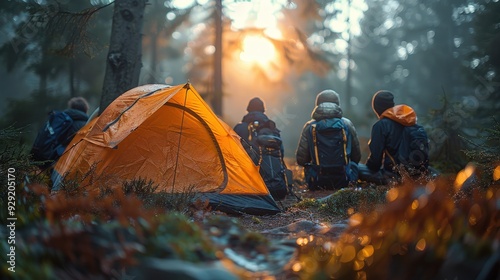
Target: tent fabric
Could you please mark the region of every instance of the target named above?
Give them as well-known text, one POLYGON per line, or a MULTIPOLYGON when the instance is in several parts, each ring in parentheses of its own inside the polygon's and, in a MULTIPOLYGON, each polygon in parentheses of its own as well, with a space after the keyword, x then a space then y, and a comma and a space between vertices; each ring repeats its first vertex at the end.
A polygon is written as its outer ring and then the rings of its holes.
POLYGON ((212 208, 218 208, 236 212, 244 212, 252 214, 274 214, 280 211, 260 176, 258 168, 248 156, 240 142, 240 137, 226 124, 217 117, 196 91, 190 83, 173 86, 155 84, 141 86, 128 91, 113 101, 100 116, 92 120, 78 132, 56 164, 53 176, 54 190, 60 188, 63 179, 77 179, 89 191, 98 191, 100 186, 120 187, 124 182, 140 178, 153 181, 158 187, 157 191, 180 193, 190 189, 208 200, 212 208))

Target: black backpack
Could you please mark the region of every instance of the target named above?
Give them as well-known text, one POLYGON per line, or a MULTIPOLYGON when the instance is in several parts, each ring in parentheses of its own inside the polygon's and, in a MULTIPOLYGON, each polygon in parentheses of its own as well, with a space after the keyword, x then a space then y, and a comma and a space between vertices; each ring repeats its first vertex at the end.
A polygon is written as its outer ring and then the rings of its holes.
MULTIPOLYGON (((49 113, 49 117, 43 129, 39 131, 32 147, 31 151, 34 161, 55 161, 61 156, 65 149, 64 142, 67 138, 67 134, 73 124, 73 119, 66 113, 62 111, 53 111, 49 113)), ((44 165, 46 166, 50 165, 50 162, 44 165)))
POLYGON ((253 122, 248 125, 250 150, 249 152, 252 159, 256 160, 256 164, 260 166, 259 171, 270 193, 275 200, 281 200, 285 198, 288 192, 287 187, 288 189, 289 184, 287 180, 286 173, 287 168, 283 160, 282 149, 282 141, 280 137, 279 131, 273 121, 269 120, 265 123, 253 122))
POLYGON ((420 125, 416 124, 411 126, 404 126, 399 145, 397 159, 399 164, 402 164, 405 169, 412 175, 417 175, 427 171, 429 163, 429 140, 424 128, 420 125))
POLYGON ((310 124, 309 135, 309 148, 312 160, 312 163, 305 166, 306 179, 309 189, 316 190, 320 188, 335 189, 346 187, 351 179, 351 172, 349 168, 349 162, 351 151, 351 144, 349 130, 341 118, 331 118, 318 121, 314 121, 310 124))

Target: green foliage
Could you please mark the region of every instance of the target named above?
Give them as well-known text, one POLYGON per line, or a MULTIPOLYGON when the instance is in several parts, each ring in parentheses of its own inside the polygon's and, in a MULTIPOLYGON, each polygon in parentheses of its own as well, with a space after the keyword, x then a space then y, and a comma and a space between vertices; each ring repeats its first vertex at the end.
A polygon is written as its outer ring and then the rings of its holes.
POLYGON ((0 129, 0 182, 2 186, 0 189, 0 205, 12 206, 12 212, 4 208, 0 213, 0 218, 2 223, 6 222, 11 213, 14 213, 18 220, 17 225, 20 227, 38 217, 39 213, 39 198, 32 192, 26 190, 26 185, 28 181, 35 183, 43 182, 48 179, 41 174, 25 152, 25 148, 18 136, 23 134, 22 130, 11 126, 4 129, 0 129))
POLYGON ((150 236, 145 237, 145 251, 142 256, 148 257, 169 258, 181 259, 192 262, 197 262, 211 260, 215 260, 215 248, 209 241, 206 235, 197 224, 191 222, 187 216, 175 212, 173 213, 159 216, 155 221, 156 227, 151 229, 150 236))
MULTIPOLYGON (((186 214, 190 211, 193 202, 198 195, 199 194, 195 191, 196 187, 191 185, 183 191, 178 193, 168 192, 162 191, 149 194, 142 197, 144 202, 145 206, 149 208, 157 208, 161 211, 174 211, 186 214)), ((201 202, 197 204, 200 208, 206 208, 209 206, 201 202)))
POLYGON ((192 262, 215 260, 214 248, 197 225, 189 221, 187 217, 175 213, 163 215, 155 219, 144 217, 133 219, 124 224, 116 220, 95 220, 91 223, 82 223, 75 215, 73 219, 59 221, 54 224, 41 220, 32 224, 22 232, 18 230, 16 238, 19 242, 16 249, 16 257, 19 267, 15 274, 22 279, 30 279, 36 275, 37 279, 52 279, 61 277, 66 278, 77 272, 85 278, 100 277, 111 277, 113 273, 122 269, 130 268, 147 258, 179 259, 192 262), (40 263, 44 268, 42 276, 38 273, 40 263))
MULTIPOLYGON (((109 277, 121 269, 133 267, 143 259, 151 257, 180 259, 192 262, 214 260, 215 249, 198 226, 187 217, 176 212, 159 214, 145 208, 140 200, 133 194, 126 195, 120 189, 104 193, 70 192, 63 191, 49 194, 46 187, 35 184, 19 190, 19 197, 26 197, 30 194, 34 194, 30 200, 22 199, 18 200, 16 208, 23 209, 41 208, 37 216, 24 217, 30 212, 17 210, 16 215, 18 221, 16 229, 16 259, 18 264, 22 264, 22 271, 16 275, 26 279, 33 278, 35 274, 41 279, 66 278, 77 273, 84 278, 95 277, 109 277), (41 263, 44 268, 43 274, 37 274, 37 266, 41 263)), ((6 241, 6 232, 1 231, 0 236, 6 241)), ((2 270, 6 270, 6 262, 2 261, 2 270)), ((7 250, 5 241, 1 249, 7 250)))
POLYGON ((476 278, 480 272, 494 278, 499 272, 487 264, 497 259, 496 247, 499 241, 498 233, 500 229, 498 201, 500 197, 499 185, 492 185, 486 190, 476 190, 472 196, 455 202, 453 195, 453 179, 442 178, 436 181, 430 181, 424 185, 408 182, 404 185, 392 188, 387 193, 387 202, 383 207, 367 213, 353 213, 348 221, 350 226, 338 239, 328 240, 317 238, 308 243, 302 244, 299 250, 299 256, 292 266, 296 276, 302 279, 455 279, 461 278, 468 279, 476 278))
POLYGON ((7 186, 7 176, 4 175, 3 172, 7 172, 8 169, 11 168, 15 170, 18 176, 18 180, 23 178, 22 176, 28 173, 33 170, 29 156, 24 152, 24 148, 19 136, 23 134, 22 129, 10 126, 0 130, 0 168, 3 175, 1 179, 2 186, 7 186))
POLYGON ((186 193, 169 193, 164 191, 156 192, 159 186, 152 181, 141 178, 137 178, 137 179, 126 181, 122 184, 122 189, 125 194, 133 194, 138 196, 144 203, 145 207, 152 208, 159 208, 161 212, 168 210, 182 212, 186 212, 191 204, 195 194, 192 186, 186 193))
POLYGON ((441 108, 435 109, 430 112, 430 126, 426 128, 430 143, 429 142, 430 151, 429 153, 431 165, 443 173, 455 173, 462 169, 468 163, 465 155, 462 151, 467 147, 467 143, 463 140, 462 136, 466 136, 475 137, 468 134, 467 131, 478 129, 477 123, 469 121, 472 117, 470 113, 464 107, 460 102, 450 102, 445 94, 442 98, 443 105, 441 108))
POLYGON ((157 189, 158 185, 155 184, 153 180, 147 180, 143 178, 139 178, 134 180, 124 182, 122 186, 122 189, 125 194, 129 194, 133 193, 139 196, 142 196, 154 193, 157 189))
POLYGON ((317 208, 321 205, 320 204, 316 199, 312 198, 304 198, 299 202, 295 204, 294 203, 294 207, 301 209, 316 208, 317 208))
POLYGON ((476 138, 474 141, 467 139, 472 148, 464 151, 468 158, 477 164, 480 171, 483 185, 489 185, 493 179, 493 172, 500 164, 500 121, 493 119, 493 126, 490 128, 484 129, 484 134, 480 135, 479 139, 476 138), (479 140, 482 142, 477 144, 478 140, 479 140))
POLYGON ((321 205, 320 210, 332 215, 342 217, 346 217, 355 212, 369 213, 369 212, 374 210, 379 205, 385 203, 385 197, 387 188, 383 187, 377 188, 367 188, 363 189, 345 188, 335 192, 321 205))

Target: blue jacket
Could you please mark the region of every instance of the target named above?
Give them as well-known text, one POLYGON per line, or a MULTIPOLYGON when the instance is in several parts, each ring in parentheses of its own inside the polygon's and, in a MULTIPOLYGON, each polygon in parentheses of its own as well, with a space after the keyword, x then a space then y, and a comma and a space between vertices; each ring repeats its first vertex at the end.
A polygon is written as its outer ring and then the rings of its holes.
POLYGON ((369 146, 370 154, 366 162, 368 168, 373 171, 377 171, 381 168, 393 172, 394 163, 393 159, 398 158, 397 151, 404 126, 410 126, 416 124, 417 118, 415 111, 410 107, 406 105, 397 105, 388 109, 381 114, 379 119, 372 127, 371 134, 371 138, 369 142, 369 146))
POLYGON ((67 131, 66 135, 59 139, 65 139, 61 144, 65 147, 69 144, 78 131, 87 123, 88 119, 88 115, 85 113, 81 111, 74 109, 66 109, 64 112, 68 114, 69 116, 73 121, 72 127, 67 131))

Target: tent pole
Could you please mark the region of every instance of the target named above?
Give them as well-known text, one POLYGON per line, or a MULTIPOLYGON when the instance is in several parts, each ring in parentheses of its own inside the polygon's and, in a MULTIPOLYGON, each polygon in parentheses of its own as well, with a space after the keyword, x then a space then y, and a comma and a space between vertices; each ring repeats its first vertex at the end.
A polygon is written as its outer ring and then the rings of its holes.
MULTIPOLYGON (((179 156, 181 143, 181 139, 183 130, 183 126, 185 113, 185 110, 182 111, 181 123, 180 127, 179 138, 177 148, 176 161, 174 167, 174 173, 172 187, 172 194, 175 186, 175 185, 177 169, 179 156)), ((184 107, 186 107, 188 91, 189 91, 189 86, 186 87, 186 90, 184 102, 184 107)))

